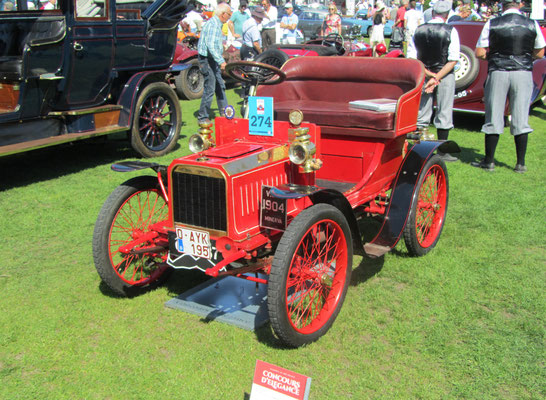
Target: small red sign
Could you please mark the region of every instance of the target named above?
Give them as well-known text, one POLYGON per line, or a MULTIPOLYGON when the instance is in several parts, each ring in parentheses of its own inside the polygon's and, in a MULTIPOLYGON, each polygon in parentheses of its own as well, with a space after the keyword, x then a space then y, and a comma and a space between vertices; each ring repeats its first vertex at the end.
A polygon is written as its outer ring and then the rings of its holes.
POLYGON ((250 400, 307 400, 309 396, 311 378, 260 360, 257 360, 252 388, 250 398, 250 400))

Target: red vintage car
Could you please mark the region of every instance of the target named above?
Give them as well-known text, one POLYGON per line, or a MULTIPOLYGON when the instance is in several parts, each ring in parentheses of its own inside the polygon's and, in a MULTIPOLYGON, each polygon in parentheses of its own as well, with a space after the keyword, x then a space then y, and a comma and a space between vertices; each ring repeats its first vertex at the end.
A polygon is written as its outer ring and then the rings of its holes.
MULTIPOLYGON (((455 111, 475 113, 485 113, 484 94, 484 88, 487 75, 487 70, 488 66, 486 61, 477 59, 474 53, 478 39, 484 25, 484 22, 457 22, 453 24, 457 30, 460 37, 461 47, 460 60, 455 68, 456 86, 456 90, 454 106, 455 111)), ((546 76, 546 59, 542 59, 534 61, 533 74, 534 89, 531 103, 532 105, 540 102, 545 93, 546 87, 544 84, 546 76)), ((505 114, 509 113, 508 106, 505 114)))
POLYGON ((421 257, 436 247, 446 218, 449 189, 447 168, 435 151, 458 152, 455 142, 422 141, 415 135, 417 114, 424 77, 424 66, 417 60, 340 57, 334 64, 326 57, 300 57, 288 60, 280 70, 269 65, 245 61, 229 64, 227 70, 232 77, 259 87, 256 96, 249 101, 251 111, 249 119, 234 118, 233 107, 226 108, 226 117, 217 117, 214 124, 202 124, 198 133, 190 138, 190 147, 195 154, 175 159, 168 166, 141 162, 124 162, 111 167, 118 172, 152 168, 156 175, 132 178, 119 186, 104 203, 96 223, 93 240, 93 252, 96 268, 103 281, 117 294, 130 297, 158 284, 171 269, 199 269, 210 277, 233 276, 267 286, 267 306, 272 327, 278 337, 288 346, 300 346, 316 340, 328 331, 340 311, 350 280, 354 253, 375 257, 383 256, 403 237, 409 253, 421 257), (370 218, 381 223, 374 228, 366 223, 370 218), (345 79, 338 79, 341 70, 345 79))

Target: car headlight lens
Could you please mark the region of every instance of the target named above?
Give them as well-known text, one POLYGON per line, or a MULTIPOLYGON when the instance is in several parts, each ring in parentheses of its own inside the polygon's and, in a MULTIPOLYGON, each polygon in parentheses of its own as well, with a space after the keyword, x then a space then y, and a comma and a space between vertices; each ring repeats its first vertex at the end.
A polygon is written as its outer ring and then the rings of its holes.
POLYGON ((201 152, 206 150, 210 147, 210 143, 207 138, 199 134, 195 134, 190 137, 189 142, 189 149, 194 153, 196 153, 201 152))
POLYGON ((291 162, 297 165, 301 165, 311 158, 315 153, 316 149, 314 143, 310 142, 304 143, 296 141, 291 144, 289 148, 289 158, 291 162))

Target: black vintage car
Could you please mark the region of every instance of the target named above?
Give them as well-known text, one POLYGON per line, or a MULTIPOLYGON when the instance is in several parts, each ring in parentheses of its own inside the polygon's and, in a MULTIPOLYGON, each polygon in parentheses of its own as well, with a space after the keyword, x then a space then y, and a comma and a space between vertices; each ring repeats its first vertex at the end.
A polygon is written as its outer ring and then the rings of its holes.
POLYGON ((164 81, 174 55, 178 22, 189 8, 186 0, 116 0, 49 0, 42 4, 24 0, 14 0, 13 11, 0 11, 0 156, 89 137, 125 131, 129 131, 133 148, 144 157, 160 156, 172 150, 178 140, 181 122, 181 113, 178 97, 164 81))

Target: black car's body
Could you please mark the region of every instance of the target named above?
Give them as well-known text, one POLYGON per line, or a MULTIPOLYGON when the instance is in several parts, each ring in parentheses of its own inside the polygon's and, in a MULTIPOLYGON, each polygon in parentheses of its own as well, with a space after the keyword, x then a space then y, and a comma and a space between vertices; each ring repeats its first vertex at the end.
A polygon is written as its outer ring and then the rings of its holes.
POLYGON ((0 146, 0 156, 80 138, 132 129, 132 144, 144 157, 164 154, 174 146, 179 133, 180 121, 180 106, 171 99, 176 98, 162 82, 172 61, 176 44, 176 28, 181 16, 186 10, 186 0, 158 0, 154 2, 135 2, 104 0, 59 0, 55 9, 46 10, 28 10, 27 0, 17 0, 16 11, 0 13, 0 146))

